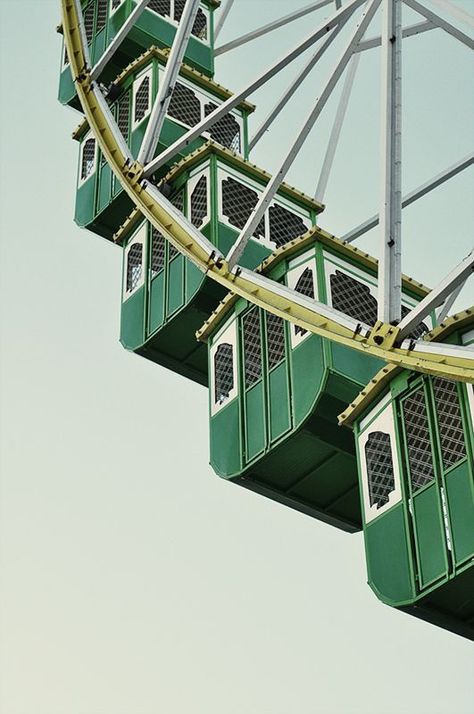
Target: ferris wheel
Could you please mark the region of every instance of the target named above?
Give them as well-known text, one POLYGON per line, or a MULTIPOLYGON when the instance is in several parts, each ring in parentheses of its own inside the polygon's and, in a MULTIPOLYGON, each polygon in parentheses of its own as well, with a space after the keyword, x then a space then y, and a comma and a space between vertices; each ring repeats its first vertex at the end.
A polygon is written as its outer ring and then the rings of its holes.
POLYGON ((473 151, 403 197, 402 193, 402 46, 406 38, 434 31, 447 33, 467 50, 474 49, 474 40, 463 28, 474 28, 474 18, 446 0, 429 0, 452 18, 448 20, 419 0, 318 0, 220 45, 221 28, 231 26, 234 0, 152 0, 61 0, 64 49, 59 99, 82 112, 84 118, 74 135, 80 146, 75 222, 124 247, 121 341, 125 347, 210 388, 211 463, 219 475, 350 532, 364 528, 371 585, 383 601, 472 638, 474 634, 473 574, 474 570, 474 306, 452 315, 453 306, 474 271, 474 251, 453 258, 445 276, 433 290, 402 274, 402 210, 474 164, 473 151), (319 228, 319 219, 360 58, 366 50, 380 47, 381 88, 380 212, 339 238, 319 228), (306 16, 312 30, 233 94, 215 81, 214 58, 250 44, 306 16), (289 147, 275 146, 277 168, 271 175, 254 164, 252 152, 292 100, 302 82, 319 68, 323 57, 333 65, 307 114, 289 129, 289 147), (285 181, 339 82, 343 84, 314 195, 306 195, 285 181), (300 57, 299 69, 251 135, 248 121, 253 95, 300 57), (378 225, 378 261, 358 248, 355 240, 378 225), (397 576, 382 545, 391 539, 400 543, 397 576), (410 26, 402 23, 402 5, 421 18, 410 26), (435 556, 428 530, 440 546, 435 556))

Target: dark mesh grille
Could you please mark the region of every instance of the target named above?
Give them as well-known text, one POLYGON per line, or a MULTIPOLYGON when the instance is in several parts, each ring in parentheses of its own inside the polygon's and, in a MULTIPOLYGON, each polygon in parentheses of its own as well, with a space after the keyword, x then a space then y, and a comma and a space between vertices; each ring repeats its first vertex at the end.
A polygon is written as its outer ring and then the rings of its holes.
POLYGON ((445 470, 450 467, 466 456, 465 437, 462 422, 462 418, 457 387, 455 383, 441 378, 434 378, 433 383, 436 409, 438 420, 442 457, 445 470))
POLYGON ((198 228, 202 225, 204 219, 207 215, 207 176, 202 176, 197 183, 191 195, 190 200, 191 220, 192 224, 198 228))
MULTIPOLYGON (((409 337, 413 339, 418 339, 420 338, 429 331, 428 326, 423 322, 416 328, 410 333, 409 337)), ((402 320, 411 310, 411 309, 403 305, 401 307, 401 314, 402 320)))
POLYGON ((201 104, 199 100, 191 89, 178 82, 177 82, 174 88, 168 108, 168 115, 176 119, 189 126, 194 126, 200 122, 201 118, 201 104))
POLYGON ((97 0, 97 27, 96 31, 98 32, 104 28, 106 24, 107 20, 107 16, 108 0, 97 0))
POLYGON ((64 45, 63 63, 63 65, 69 64, 69 60, 67 51, 67 47, 65 46, 64 45))
POLYGON ((243 319, 244 350, 245 368, 245 378, 246 388, 251 386, 260 379, 262 371, 261 356, 260 316, 258 307, 254 307, 251 311, 246 314, 243 319))
POLYGON ((204 12, 200 8, 198 10, 195 21, 193 26, 192 33, 194 35, 202 40, 206 40, 208 36, 207 31, 207 18, 204 12))
POLYGON ((266 317, 267 346, 268 362, 269 369, 271 369, 281 362, 285 355, 285 340, 284 323, 283 319, 279 317, 267 312, 266 317))
POLYGON ((166 242, 164 236, 154 227, 152 227, 152 243, 151 266, 151 273, 153 277, 164 268, 165 258, 165 248, 166 242))
POLYGON ((174 0, 174 17, 175 21, 179 22, 180 21, 185 7, 186 1, 187 0, 174 0))
POLYGON ((148 76, 145 76, 141 81, 139 86, 136 92, 135 99, 135 113, 134 117, 136 122, 141 121, 145 116, 148 111, 149 105, 149 101, 150 81, 148 76))
POLYGON ((270 240, 275 243, 277 248, 298 237, 307 232, 308 228, 300 217, 278 204, 273 204, 269 210, 270 232, 270 240))
POLYGON ((394 472, 391 448, 390 434, 379 431, 370 434, 366 443, 365 448, 370 506, 376 505, 377 510, 389 502, 389 497, 395 487, 394 472))
POLYGON ((82 156, 81 175, 81 179, 86 179, 92 172, 94 168, 95 158, 95 138, 90 138, 85 141, 83 148, 82 156))
MULTIPOLYGON (((181 189, 173 195, 170 199, 171 204, 176 208, 182 213, 184 213, 184 189, 181 189)), ((167 245, 169 246, 168 253, 169 260, 171 260, 179 254, 179 251, 175 247, 175 246, 170 243, 167 245)))
POLYGON ((150 0, 149 5, 148 3, 148 8, 159 14, 164 15, 171 16, 170 0, 150 0))
POLYGON ((122 0, 112 0, 112 10, 114 10, 119 7, 120 3, 121 5, 122 0))
MULTIPOLYGON (((313 272, 311 268, 306 268, 298 280, 295 287, 295 291, 306 296, 313 298, 315 297, 314 286, 313 272)), ((295 335, 303 335, 307 334, 307 330, 304 329, 299 326, 295 326, 295 335)))
POLYGON ((403 410, 407 443, 408 459, 410 468, 411 480, 413 490, 417 490, 435 478, 428 420, 425 403, 424 389, 421 387, 403 401, 403 410))
POLYGON ((377 320, 377 299, 371 295, 369 287, 348 275, 336 269, 336 273, 330 276, 332 306, 336 309, 353 318, 361 321, 369 325, 374 325, 377 320))
POLYGON ((136 243, 129 249, 127 260, 127 292, 133 291, 137 286, 141 278, 142 272, 142 260, 143 248, 141 244, 136 243))
POLYGON ((126 142, 128 142, 129 136, 129 114, 130 94, 127 90, 120 98, 117 103, 117 119, 118 127, 126 142))
POLYGON ((233 350, 232 345, 223 342, 217 349, 214 358, 215 387, 214 400, 216 404, 222 404, 229 396, 234 386, 233 361, 233 350))
MULTIPOLYGON (((240 128, 238 123, 232 114, 227 114, 215 123, 208 131, 212 139, 238 153, 241 151, 240 132, 240 128)), ((210 114, 217 108, 216 104, 210 102, 206 104, 204 109, 206 118, 210 114)))
POLYGON ((95 10, 94 3, 91 3, 84 12, 84 20, 85 32, 88 44, 90 44, 92 41, 94 33, 94 18, 95 10))
MULTIPOLYGON (((222 181, 222 205, 224 217, 225 215, 230 223, 240 229, 244 227, 251 213, 258 201, 258 193, 230 177, 222 181)), ((253 236, 260 238, 265 236, 265 225, 263 217, 253 236)))

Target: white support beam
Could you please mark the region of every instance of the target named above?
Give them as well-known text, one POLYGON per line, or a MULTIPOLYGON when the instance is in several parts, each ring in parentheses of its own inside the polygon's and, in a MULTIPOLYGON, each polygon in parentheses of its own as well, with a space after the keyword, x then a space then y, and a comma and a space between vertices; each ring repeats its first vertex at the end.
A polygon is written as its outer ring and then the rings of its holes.
POLYGON ((464 44, 474 50, 474 40, 460 30, 420 3, 415 0, 403 0, 406 5, 417 12, 440 28, 444 30, 449 34, 464 44))
MULTIPOLYGON (((408 26, 402 30, 402 36, 404 39, 410 37, 435 29, 438 27, 430 21, 426 20, 408 26)), ((381 46, 382 42, 381 36, 377 36, 365 39, 358 45, 356 52, 360 52, 381 46)))
POLYGON ((75 9, 79 24, 79 29, 81 37, 81 41, 85 63, 87 68, 90 68, 91 63, 88 43, 85 28, 84 19, 84 15, 82 9, 81 0, 73 0, 75 9))
POLYGON ((309 134, 327 102, 332 92, 354 52, 355 47, 365 32, 380 4, 380 0, 371 0, 367 3, 361 18, 355 28, 337 63, 326 82, 316 103, 291 148, 278 169, 268 183, 245 225, 226 258, 231 268, 235 266, 243 252, 248 241, 255 231, 266 210, 271 202, 309 134))
POLYGON ((474 16, 469 13, 461 8, 452 4, 452 3, 447 0, 431 0, 431 3, 443 9, 454 17, 460 21, 470 25, 470 27, 474 28, 474 16))
POLYGON ((187 0, 184 9, 167 62, 166 67, 153 108, 137 159, 139 163, 144 164, 153 158, 159 139, 165 118, 175 86, 200 4, 200 0, 187 0))
POLYGON ((138 19, 146 8, 150 0, 139 0, 138 3, 105 50, 103 54, 96 64, 92 69, 90 74, 92 79, 96 79, 103 71, 110 60, 116 52, 138 19))
POLYGON ((229 13, 234 3, 234 0, 228 0, 224 6, 221 10, 217 21, 215 25, 214 34, 214 40, 217 40, 218 36, 222 30, 223 26, 227 19, 229 13))
POLYGON ((290 23, 327 5, 332 4, 333 0, 318 0, 318 2, 314 2, 307 6, 258 28, 215 49, 215 57, 243 45, 290 23))
POLYGON ((304 40, 292 50, 284 55, 243 89, 231 96, 198 124, 187 132, 179 139, 146 166, 144 172, 146 176, 150 176, 160 167, 173 159, 176 154, 218 121, 242 101, 262 86, 296 58, 329 32, 352 13, 355 9, 363 4, 365 0, 352 0, 323 22, 304 40))
MULTIPOLYGON (((432 191, 474 163, 474 151, 433 178, 418 187, 403 197, 402 202, 402 208, 406 207, 432 191)), ((374 215, 352 230, 342 236, 341 240, 348 243, 352 242, 379 224, 379 215, 374 215)))
POLYGON ((249 150, 251 151, 260 140, 271 125, 280 114, 306 78, 345 25, 349 18, 346 18, 337 25, 314 54, 310 58, 293 80, 283 94, 258 128, 249 142, 249 150))
POLYGON ((474 250, 446 277, 414 308, 399 322, 400 333, 399 338, 404 339, 418 326, 429 313, 442 303, 459 285, 464 283, 473 273, 474 269, 474 250))
POLYGON ((382 67, 382 101, 381 134, 382 144, 380 229, 381 247, 378 271, 378 320, 388 323, 400 320, 401 314, 402 275, 401 268, 401 132, 401 57, 402 41, 401 0, 383 0, 382 67))
POLYGON ((343 87, 337 109, 321 171, 315 194, 315 199, 323 204, 331 169, 333 165, 335 155, 346 113, 356 74, 360 58, 360 54, 354 54, 349 64, 343 87))
POLYGON ((436 316, 438 324, 441 324, 449 314, 455 302, 459 296, 466 282, 461 282, 458 286, 448 297, 440 308, 437 312, 436 316))

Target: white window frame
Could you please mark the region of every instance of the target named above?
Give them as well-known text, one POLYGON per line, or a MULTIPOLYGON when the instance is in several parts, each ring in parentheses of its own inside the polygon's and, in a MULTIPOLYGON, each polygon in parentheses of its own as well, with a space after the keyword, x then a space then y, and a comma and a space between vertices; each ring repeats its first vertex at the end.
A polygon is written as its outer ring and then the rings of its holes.
POLYGON ((66 44, 63 38, 62 51, 62 70, 63 70, 70 65, 66 44), (67 55, 67 60, 65 59, 66 57, 67 55))
MULTIPOLYGON (((316 257, 313 250, 299 257, 300 261, 296 267, 291 267, 291 264, 286 276, 286 284, 290 289, 295 290, 298 281, 307 268, 311 269, 313 275, 314 295, 314 300, 319 300, 319 291, 317 275, 317 270, 316 257)), ((298 326, 291 322, 290 329, 290 339, 292 350, 309 337, 312 333, 308 330, 303 334, 296 332, 298 326)))
MULTIPOLYGON (((207 36, 206 41, 200 38, 193 34, 191 34, 191 37, 205 45, 208 46, 210 45, 210 38, 211 30, 210 13, 209 9, 200 2, 199 8, 203 11, 206 16, 207 22, 207 36)), ((178 28, 179 22, 174 19, 175 11, 175 0, 170 0, 170 15, 167 14, 163 15, 159 13, 155 10, 150 7, 147 7, 146 10, 150 12, 159 17, 165 18, 172 24, 178 28)))
POLYGON ((238 379, 238 362, 239 358, 238 345, 237 318, 233 315, 231 320, 226 323, 213 339, 209 352, 209 372, 210 370, 209 392, 211 417, 215 415, 224 408, 228 406, 233 400, 237 398, 239 392, 238 379), (234 385, 225 401, 219 404, 215 402, 215 369, 214 360, 217 349, 222 343, 227 343, 231 345, 233 349, 233 375, 234 385))
POLYGON ((119 0, 119 4, 118 6, 114 8, 113 5, 113 0, 110 0, 109 7, 109 17, 111 17, 114 13, 118 11, 123 4, 124 4, 126 0, 119 0))
POLYGON ((206 214, 200 227, 198 230, 202 230, 207 225, 211 219, 211 210, 210 206, 211 202, 211 184, 210 163, 209 161, 203 166, 199 166, 194 171, 190 172, 190 176, 187 182, 186 203, 188 220, 191 222, 191 194, 202 176, 205 175, 207 179, 207 199, 206 214))
POLYGON ((402 501, 401 475, 397 447, 397 435, 393 407, 390 393, 369 413, 362 423, 366 425, 365 430, 360 433, 358 439, 358 446, 364 514, 364 522, 368 524, 402 501), (394 478, 394 490, 390 493, 388 502, 379 508, 375 504, 371 507, 368 482, 368 474, 365 447, 370 435, 377 430, 390 435, 390 441, 394 478))
POLYGON ((86 183, 90 178, 94 176, 97 168, 98 156, 98 144, 96 139, 91 129, 84 137, 80 145, 79 157, 78 178, 78 187, 80 187, 86 183), (93 139, 95 148, 94 153, 94 160, 93 167, 89 174, 86 177, 82 178, 82 170, 83 156, 84 150, 86 143, 89 139, 93 139))
POLYGON ((145 278, 147 262, 147 224, 145 220, 135 232, 128 242, 124 251, 123 268, 122 302, 124 302, 140 289, 145 284, 145 278), (128 261, 128 256, 132 246, 138 244, 142 244, 142 270, 140 279, 135 287, 128 292, 127 287, 128 261))
POLYGON ((471 429, 473 429, 474 431, 474 385, 470 383, 466 384, 468 398, 469 408, 470 406, 471 425, 471 429))
POLYGON ((135 130, 141 123, 147 119, 151 112, 152 105, 153 85, 153 65, 150 63, 147 67, 134 78, 132 89, 132 106, 131 110, 132 114, 131 119, 131 132, 135 130), (135 122, 135 112, 136 96, 141 83, 147 75, 149 78, 149 86, 148 107, 143 117, 139 120, 135 122))

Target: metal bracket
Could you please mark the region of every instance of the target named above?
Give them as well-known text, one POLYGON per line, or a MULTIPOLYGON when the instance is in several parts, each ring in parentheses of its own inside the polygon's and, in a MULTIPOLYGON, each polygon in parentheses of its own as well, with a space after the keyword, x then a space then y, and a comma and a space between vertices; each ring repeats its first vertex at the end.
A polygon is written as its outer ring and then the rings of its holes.
POLYGON ((370 333, 368 337, 368 343, 379 347, 383 347, 387 349, 394 347, 400 332, 400 328, 391 324, 380 321, 377 321, 370 333))

